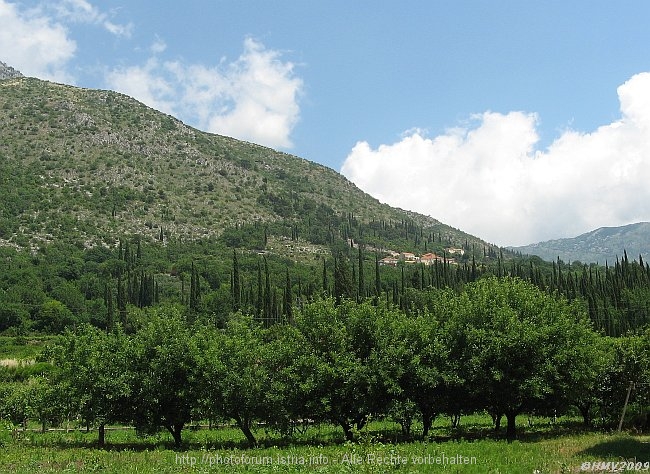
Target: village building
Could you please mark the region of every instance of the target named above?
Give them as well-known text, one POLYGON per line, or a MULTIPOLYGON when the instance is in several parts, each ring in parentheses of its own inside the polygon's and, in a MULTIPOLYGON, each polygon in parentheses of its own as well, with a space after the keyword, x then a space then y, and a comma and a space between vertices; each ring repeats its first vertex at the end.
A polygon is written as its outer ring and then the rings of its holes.
POLYGON ((435 254, 436 253, 428 253, 423 255, 420 258, 420 262, 427 266, 432 265, 436 262, 444 263, 444 258, 435 254))
POLYGON ((399 260, 396 258, 392 256, 388 256, 379 260, 379 265, 384 266, 389 266, 396 267, 398 264, 399 260))
POLYGON ((446 252, 453 255, 454 254, 461 255, 461 257, 465 253, 464 249, 460 248, 448 248, 447 247, 446 252))
POLYGON ((417 263, 420 259, 421 258, 412 253, 408 252, 402 252, 401 254, 400 252, 399 260, 400 260, 406 263, 417 263))

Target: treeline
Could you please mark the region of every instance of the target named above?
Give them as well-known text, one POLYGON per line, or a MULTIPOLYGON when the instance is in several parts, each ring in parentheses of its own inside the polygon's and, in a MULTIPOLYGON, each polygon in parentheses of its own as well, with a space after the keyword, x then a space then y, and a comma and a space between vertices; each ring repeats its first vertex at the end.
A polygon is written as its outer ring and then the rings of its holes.
POLYGON ((516 435, 515 417, 523 413, 556 416, 579 410, 587 424, 615 426, 630 388, 626 425, 648 430, 650 367, 650 333, 613 339, 593 331, 584 308, 517 278, 485 278, 467 285, 460 293, 447 290, 413 291, 412 299, 421 309, 407 313, 394 306, 342 299, 320 298, 296 308, 292 318, 266 328, 251 315, 233 313, 222 328, 194 323, 187 309, 165 305, 146 310, 133 334, 126 334, 118 323, 110 332, 84 325, 66 334, 42 356, 51 369, 22 383, 3 384, 0 402, 2 417, 18 425, 37 419, 44 426, 77 419, 98 429, 103 444, 105 424, 132 424, 140 434, 167 429, 180 446, 184 427, 194 421, 234 422, 253 446, 257 441, 254 428, 258 422, 289 437, 304 423, 329 423, 340 426, 348 440, 370 420, 388 417, 399 423, 407 436, 415 419, 420 421, 425 438, 435 418, 444 414, 457 419, 464 414, 485 411, 492 415, 497 431, 504 416, 509 440, 516 435))
MULTIPOLYGON (((129 333, 142 309, 164 303, 179 304, 189 308, 194 319, 222 326, 232 312, 239 311, 253 315, 267 326, 291 319, 293 309, 319 297, 347 298, 359 302, 370 300, 375 304, 382 303, 409 313, 412 306, 411 290, 450 289, 460 292, 467 284, 489 276, 515 276, 528 281, 543 290, 583 304, 595 329, 606 335, 619 336, 643 329, 650 323, 650 267, 643 259, 629 260, 626 254, 612 266, 549 263, 537 258, 517 258, 501 253, 477 258, 466 253, 463 260, 451 262, 443 251, 441 260, 427 266, 415 263, 389 267, 380 265, 381 252, 354 240, 338 240, 330 246, 331 254, 315 254, 298 262, 266 250, 252 251, 228 248, 225 241, 234 237, 226 232, 220 239, 197 242, 145 242, 139 238, 123 239, 114 248, 98 247, 86 249, 60 243, 50 245, 33 254, 6 248, 0 249, 4 269, 0 276, 0 331, 8 335, 19 335, 34 332, 57 334, 78 324, 89 323, 101 329, 111 329, 117 322, 129 333)), ((423 231, 408 222, 394 224, 375 222, 368 225, 391 229, 400 229, 411 236, 423 231)), ((358 231, 361 227, 351 215, 342 224, 358 231)), ((261 225, 256 230, 264 243, 266 228, 261 225)), ((437 242, 441 239, 430 233, 431 240, 437 242)), ((300 229, 287 230, 298 234, 300 229)))
POLYGON ((570 300, 579 300, 584 302, 590 318, 597 330, 609 336, 619 336, 650 325, 650 266, 640 255, 637 260, 629 260, 625 249, 621 260, 617 259, 612 267, 607 264, 603 267, 595 265, 585 265, 578 262, 569 265, 559 260, 550 264, 535 257, 525 261, 521 259, 514 259, 507 265, 507 274, 528 280, 537 286, 550 292, 561 294, 570 300))

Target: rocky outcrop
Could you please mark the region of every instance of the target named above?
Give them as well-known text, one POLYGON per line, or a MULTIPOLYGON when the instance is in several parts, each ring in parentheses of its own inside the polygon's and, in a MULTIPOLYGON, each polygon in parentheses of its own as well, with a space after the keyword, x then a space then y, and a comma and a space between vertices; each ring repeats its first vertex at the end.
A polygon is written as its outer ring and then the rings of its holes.
POLYGON ((0 80, 14 78, 19 77, 23 77, 23 74, 13 68, 9 66, 3 62, 0 61, 0 80))

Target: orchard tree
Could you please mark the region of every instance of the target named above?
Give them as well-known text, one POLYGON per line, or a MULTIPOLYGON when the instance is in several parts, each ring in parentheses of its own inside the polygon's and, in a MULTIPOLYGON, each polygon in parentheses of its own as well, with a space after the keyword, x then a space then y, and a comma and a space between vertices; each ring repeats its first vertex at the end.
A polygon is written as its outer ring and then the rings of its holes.
POLYGON ((600 404, 600 417, 602 422, 611 427, 615 427, 619 421, 627 395, 628 389, 630 393, 626 418, 626 422, 633 418, 642 430, 650 425, 649 413, 650 409, 650 357, 650 328, 643 333, 616 338, 606 338, 610 351, 609 364, 600 380, 597 393, 597 397, 600 404))
POLYGON ((67 415, 71 413, 78 414, 89 425, 97 425, 99 433, 98 443, 103 446, 105 439, 105 424, 113 422, 130 422, 128 415, 132 403, 131 392, 134 375, 130 368, 129 340, 122 332, 119 326, 112 332, 108 334, 89 325, 83 325, 75 332, 65 334, 52 352, 54 368, 53 381, 57 386, 56 391, 59 395, 59 404, 67 415))
POLYGON ((258 443, 252 430, 254 422, 264 418, 266 414, 264 399, 268 384, 268 374, 264 359, 263 330, 249 317, 236 313, 227 323, 223 331, 205 329, 200 333, 198 346, 201 354, 198 358, 198 365, 200 384, 201 407, 204 414, 213 419, 221 418, 234 419, 252 447, 258 443))
POLYGON ((380 359, 379 370, 386 387, 386 393, 391 397, 391 413, 402 426, 404 434, 409 435, 414 415, 420 414, 423 425, 423 437, 427 436, 435 417, 445 409, 447 385, 456 380, 442 335, 441 325, 431 314, 425 313, 412 317, 396 311, 388 311, 378 323, 378 347, 377 354, 380 359))
POLYGON ((516 435, 515 419, 518 414, 531 411, 542 405, 554 404, 560 406, 566 403, 566 397, 573 393, 569 388, 583 382, 582 373, 589 365, 594 336, 584 310, 577 304, 570 304, 565 300, 548 294, 518 278, 486 278, 467 285, 457 300, 453 318, 448 321, 450 342, 454 347, 452 352, 461 357, 461 376, 465 380, 468 392, 495 416, 505 415, 507 419, 507 437, 512 440, 516 435))
POLYGON ((264 358, 269 377, 266 392, 264 396, 265 414, 264 421, 283 435, 288 436, 301 428, 304 421, 309 420, 317 422, 324 420, 324 413, 323 408, 317 396, 320 385, 318 374, 323 372, 322 362, 317 355, 312 352, 304 335, 294 325, 273 325, 268 331, 267 341, 264 347, 264 358))
POLYGON ((132 417, 137 430, 142 433, 152 433, 163 427, 170 432, 177 447, 182 444, 181 430, 191 419, 192 412, 198 405, 199 390, 197 365, 198 357, 195 341, 179 308, 174 306, 162 306, 151 310, 149 322, 135 336, 129 362, 133 373, 131 400, 133 407, 132 417))
POLYGON ((318 359, 316 365, 312 398, 320 407, 313 407, 327 420, 342 427, 346 438, 351 441, 354 437, 354 431, 363 428, 371 414, 386 407, 389 403, 380 386, 380 375, 376 369, 375 359, 372 355, 375 349, 374 328, 376 321, 376 308, 369 303, 357 304, 350 300, 343 300, 338 307, 332 299, 323 299, 306 305, 296 317, 296 327, 301 331, 308 343, 310 350, 318 359))

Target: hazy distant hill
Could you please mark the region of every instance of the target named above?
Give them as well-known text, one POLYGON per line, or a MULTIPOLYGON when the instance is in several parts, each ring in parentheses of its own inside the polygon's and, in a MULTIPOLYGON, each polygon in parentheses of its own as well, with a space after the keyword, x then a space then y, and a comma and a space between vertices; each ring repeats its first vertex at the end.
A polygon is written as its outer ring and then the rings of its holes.
MULTIPOLYGON (((117 235, 137 234, 157 239, 164 229, 165 238, 196 240, 219 236, 226 229, 247 224, 277 222, 300 225, 304 239, 319 240, 308 235, 309 227, 326 225, 325 218, 334 214, 368 222, 412 222, 454 245, 474 244, 481 249, 485 242, 428 217, 392 208, 367 195, 337 172, 304 159, 257 145, 196 130, 127 96, 111 91, 83 89, 10 74, 14 70, 3 64, 6 79, 0 82, 0 245, 35 247, 57 239, 73 240, 85 246, 97 243, 114 244, 117 235)), ((418 239, 408 227, 404 227, 407 238, 418 239)), ((339 238, 345 233, 333 228, 339 238)))
POLYGON ((546 260, 553 260, 559 258, 566 262, 580 261, 584 263, 599 263, 604 265, 606 261, 610 263, 623 256, 624 249, 626 251, 629 259, 637 259, 641 254, 645 260, 650 254, 650 222, 641 222, 618 227, 603 227, 576 237, 554 240, 518 247, 511 248, 524 254, 536 255, 546 260))

